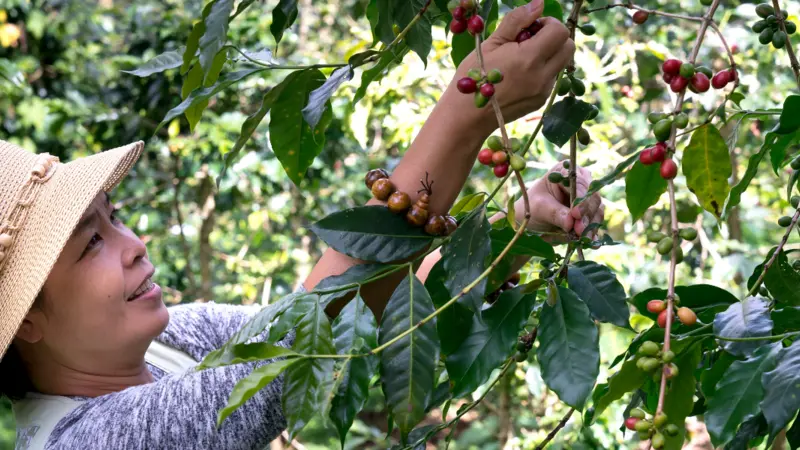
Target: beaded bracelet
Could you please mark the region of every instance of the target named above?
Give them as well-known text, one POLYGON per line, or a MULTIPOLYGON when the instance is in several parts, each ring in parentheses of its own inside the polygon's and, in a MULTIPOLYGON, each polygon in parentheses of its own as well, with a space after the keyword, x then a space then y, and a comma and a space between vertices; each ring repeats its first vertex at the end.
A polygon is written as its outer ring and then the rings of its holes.
POLYGON ((423 187, 417 192, 422 194, 412 206, 410 197, 407 193, 397 190, 393 183, 389 180, 389 173, 383 169, 369 170, 365 177, 365 183, 377 200, 386 201, 388 209, 395 214, 404 215, 407 222, 416 227, 423 227, 426 233, 436 236, 448 236, 457 229, 457 221, 450 215, 430 215, 428 209, 430 197, 433 193, 432 189, 433 181, 429 181, 427 171, 425 180, 420 180, 423 187))

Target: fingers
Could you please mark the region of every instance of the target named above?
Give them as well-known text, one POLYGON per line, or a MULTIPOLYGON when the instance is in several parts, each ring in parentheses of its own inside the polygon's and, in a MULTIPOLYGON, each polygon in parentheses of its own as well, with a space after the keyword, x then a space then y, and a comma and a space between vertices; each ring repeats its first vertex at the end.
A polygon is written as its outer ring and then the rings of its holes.
POLYGON ((602 200, 599 194, 595 193, 587 199, 571 209, 571 214, 574 219, 578 220, 582 218, 591 218, 602 204, 602 200))
POLYGON ((569 64, 572 59, 575 52, 575 44, 572 39, 568 39, 563 45, 561 50, 547 60, 544 67, 545 74, 554 77, 569 64))
POLYGON ((527 4, 514 9, 504 17, 497 29, 491 36, 487 42, 493 46, 498 46, 508 42, 514 42, 518 33, 529 26, 540 17, 544 9, 544 0, 533 0, 527 4))
POLYGON ((547 60, 553 58, 558 54, 565 53, 569 53, 569 58, 571 58, 574 47, 574 42, 570 47, 572 50, 568 52, 564 51, 569 49, 564 46, 570 39, 570 34, 568 30, 562 23, 555 19, 548 17, 541 20, 543 27, 534 37, 520 44, 524 48, 535 48, 540 58, 547 60))
POLYGON ((575 221, 570 214, 569 208, 564 205, 552 197, 546 197, 543 201, 536 204, 536 211, 535 215, 538 216, 538 220, 555 226, 566 232, 570 232, 575 224, 575 221))

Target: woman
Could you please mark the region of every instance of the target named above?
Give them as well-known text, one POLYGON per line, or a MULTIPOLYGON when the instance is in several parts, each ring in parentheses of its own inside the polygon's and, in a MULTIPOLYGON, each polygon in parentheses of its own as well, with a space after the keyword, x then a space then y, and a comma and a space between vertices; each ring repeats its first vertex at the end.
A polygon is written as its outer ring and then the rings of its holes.
MULTIPOLYGON (((17 449, 263 449, 285 426, 280 403, 281 379, 276 380, 238 410, 217 430, 215 413, 224 406, 234 384, 252 371, 254 364, 243 364, 202 371, 188 370, 212 350, 222 345, 254 312, 249 308, 207 303, 165 308, 144 244, 116 218, 107 193, 120 182, 143 151, 140 142, 63 164, 48 155, 35 155, 0 140, 0 394, 12 398, 18 427, 17 449)), ((491 108, 475 109, 471 97, 459 94, 453 81, 390 179, 401 191, 416 192, 419 180, 426 171, 436 182, 436 195, 431 198, 430 211, 440 213, 447 211, 462 188, 484 139, 497 127, 491 108)), ((541 15, 544 2, 536 0, 511 12, 483 47, 487 66, 501 69, 506 76, 497 93, 506 119, 513 120, 541 107, 552 89, 555 78, 571 58, 575 47, 562 23, 544 18, 544 28, 532 39, 518 45, 514 36, 541 15)), ((571 210, 564 188, 540 179, 529 188, 533 230, 581 233, 588 223, 602 221, 603 209, 599 195, 571 210)), ((321 280, 361 262, 329 249, 315 266, 302 288, 310 290, 321 280)), ((401 277, 383 279, 363 288, 362 295, 378 315, 401 277)), ((432 253, 423 263, 418 275, 423 279, 439 256, 432 253)), ((458 67, 457 80, 477 63, 473 54, 458 67)), ((579 170, 579 194, 584 194, 591 179, 587 171, 579 170)), ((333 316, 342 305, 333 305, 328 311, 333 316)), ((522 216, 523 204, 517 204, 517 216, 522 216)), ((280 345, 291 345, 291 334, 280 345)))

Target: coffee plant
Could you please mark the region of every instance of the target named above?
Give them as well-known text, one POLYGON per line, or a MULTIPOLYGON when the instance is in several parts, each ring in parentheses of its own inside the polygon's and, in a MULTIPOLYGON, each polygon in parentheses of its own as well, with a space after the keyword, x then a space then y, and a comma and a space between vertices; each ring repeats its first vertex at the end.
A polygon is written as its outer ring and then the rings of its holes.
MULTIPOLYGON (((800 395, 800 275, 785 246, 800 217, 800 197, 792 195, 800 173, 800 159, 789 152, 800 131, 800 95, 781 95, 781 108, 742 109, 741 72, 716 18, 729 0, 701 0, 702 9, 674 13, 641 7, 630 1, 614 2, 545 0, 544 15, 563 21, 571 33, 595 34, 594 20, 630 20, 634 27, 656 27, 654 17, 696 28, 695 42, 675 42, 664 56, 659 79, 672 92, 673 106, 665 111, 643 112, 652 128, 651 145, 630 151, 626 159, 590 185, 587 194, 578 198, 576 178, 581 146, 592 141, 584 122, 601 122, 600 107, 573 61, 560 75, 532 135, 510 137, 497 99, 503 73, 484 64, 480 43, 496 29, 501 11, 525 3, 513 0, 371 0, 364 12, 374 35, 373 47, 342 62, 284 66, 270 50, 248 51, 227 42, 228 25, 247 8, 261 7, 254 0, 212 0, 206 5, 183 48, 161 54, 129 74, 142 77, 177 68, 183 77, 182 101, 161 120, 162 127, 183 115, 194 128, 214 95, 268 71, 285 71, 284 80, 264 92, 260 108, 245 120, 236 144, 224 155, 226 168, 235 161, 255 130, 269 113, 269 142, 291 180, 298 185, 321 150, 335 92, 363 69, 353 103, 412 51, 426 62, 432 47, 432 28, 443 27, 451 34, 453 61, 458 64, 475 51, 477 65, 456 82, 459 93, 473 97, 475 108, 492 108, 500 128, 477 156, 499 178, 495 190, 465 196, 444 216, 428 215, 427 202, 436 192, 435 180, 423 180, 420 199, 396 191, 385 171, 370 171, 365 180, 368 189, 388 206, 362 206, 331 214, 314 224, 312 231, 336 251, 368 262, 321 281, 312 292, 291 294, 264 308, 223 347, 204 359, 201 368, 272 359, 234 387, 228 406, 219 412, 219 423, 266 384, 283 375, 283 408, 293 437, 317 414, 330 420, 343 444, 373 382, 382 386, 392 428, 400 430, 397 448, 424 448, 425 441, 442 432, 449 443, 457 424, 516 365, 535 358, 547 387, 571 408, 538 448, 543 448, 578 410, 587 427, 615 401, 629 401, 618 426, 655 449, 680 449, 686 438, 685 418, 702 414, 714 445, 740 450, 774 438, 783 430, 792 448, 800 447, 800 395), (582 235, 567 234, 560 250, 526 227, 531 219, 525 178, 526 156, 535 140, 543 138, 558 147, 569 144, 569 158, 547 178, 569 188, 574 206, 622 178, 632 221, 640 221, 666 192, 669 200, 664 222, 650 224, 645 251, 664 256, 670 273, 666 286, 654 286, 629 298, 613 269, 585 258, 600 247, 616 244, 600 224, 590 224, 582 235), (695 227, 679 228, 677 191, 693 196, 705 211, 722 221, 737 207, 767 154, 775 173, 786 173, 786 196, 794 211, 779 220, 786 233, 746 282, 747 294, 741 298, 719 287, 678 279, 676 268, 700 238, 695 227), (631 330, 630 308, 653 320, 610 365, 616 372, 600 384, 599 322, 631 330), (721 131, 754 119, 773 122, 760 148, 750 156, 744 175, 730 184, 733 169, 728 151, 736 145, 737 133, 726 141, 721 131), (397 273, 404 275, 378 322, 359 294, 363 285, 397 273), (494 197, 509 179, 518 184, 525 208, 523 217, 516 217, 512 201, 505 209, 495 206, 494 197), (414 274, 420 260, 439 248, 442 256, 423 283, 414 274), (541 267, 537 275, 511 273, 511 260, 524 255, 541 267), (418 426, 433 408, 441 408, 443 418, 459 403, 454 419, 418 426), (324 312, 330 302, 349 300, 333 321, 324 312), (722 47, 700 53, 708 33, 716 34, 722 47), (293 329, 297 336, 290 350, 274 344, 293 329), (509 219, 489 224, 487 216, 501 210, 509 219)), ((800 87, 800 68, 790 40, 797 28, 778 0, 755 6, 752 29, 762 42, 785 54, 788 70, 800 87)), ((296 0, 281 0, 272 11, 271 31, 277 43, 299 15, 296 0)), ((518 31, 517 42, 534 39, 543 26, 539 19, 518 31)))

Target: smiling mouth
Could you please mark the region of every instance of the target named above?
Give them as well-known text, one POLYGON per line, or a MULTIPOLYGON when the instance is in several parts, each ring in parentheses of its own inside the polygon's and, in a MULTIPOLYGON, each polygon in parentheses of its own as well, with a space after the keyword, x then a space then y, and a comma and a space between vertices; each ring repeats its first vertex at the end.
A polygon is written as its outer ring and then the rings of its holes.
POLYGON ((140 286, 128 299, 128 301, 132 301, 154 289, 155 285, 151 279, 152 278, 147 278, 140 286))

